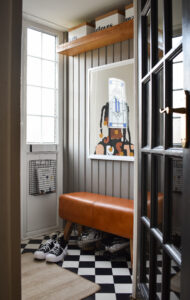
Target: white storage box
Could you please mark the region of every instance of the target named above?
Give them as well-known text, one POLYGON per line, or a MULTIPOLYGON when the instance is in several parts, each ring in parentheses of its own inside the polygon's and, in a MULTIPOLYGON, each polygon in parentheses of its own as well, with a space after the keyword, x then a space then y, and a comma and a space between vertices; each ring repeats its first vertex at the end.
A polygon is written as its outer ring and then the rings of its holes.
POLYGON ((99 31, 110 27, 113 26, 117 25, 125 21, 125 18, 124 13, 118 10, 113 10, 115 11, 110 12, 95 19, 95 23, 96 31, 99 31))
POLYGON ((125 19, 126 21, 130 20, 134 18, 134 9, 133 4, 132 4, 125 6, 125 19))
POLYGON ((87 35, 95 31, 94 26, 86 22, 84 23, 83 23, 79 25, 68 30, 69 34, 68 35, 69 42, 70 42, 77 39, 87 35))

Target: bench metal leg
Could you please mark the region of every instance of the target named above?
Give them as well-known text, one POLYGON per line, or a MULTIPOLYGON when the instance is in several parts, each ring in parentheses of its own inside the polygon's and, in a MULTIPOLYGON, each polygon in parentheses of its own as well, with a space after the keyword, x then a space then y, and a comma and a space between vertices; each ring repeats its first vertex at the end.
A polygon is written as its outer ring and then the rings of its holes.
POLYGON ((70 237, 72 231, 73 223, 69 221, 67 221, 64 229, 64 240, 68 241, 70 237))

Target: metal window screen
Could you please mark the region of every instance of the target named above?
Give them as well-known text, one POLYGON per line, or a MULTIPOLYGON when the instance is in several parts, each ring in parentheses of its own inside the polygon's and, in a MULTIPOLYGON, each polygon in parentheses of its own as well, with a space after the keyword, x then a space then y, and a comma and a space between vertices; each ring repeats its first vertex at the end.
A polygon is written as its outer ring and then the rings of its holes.
POLYGON ((30 160, 29 163, 29 195, 39 195, 56 192, 56 172, 57 164, 56 160, 51 160, 47 159, 49 160, 30 160))

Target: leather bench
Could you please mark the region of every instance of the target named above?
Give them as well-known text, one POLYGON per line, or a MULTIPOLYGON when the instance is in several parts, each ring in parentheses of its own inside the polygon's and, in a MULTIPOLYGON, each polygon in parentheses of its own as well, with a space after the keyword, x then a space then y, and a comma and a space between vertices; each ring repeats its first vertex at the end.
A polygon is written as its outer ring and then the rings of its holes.
MULTIPOLYGON (((130 244, 131 262, 133 259, 133 227, 134 205, 134 201, 129 199, 120 198, 102 195, 93 193, 85 192, 77 192, 73 193, 62 194, 59 198, 59 213, 60 217, 67 221, 64 232, 65 239, 68 240, 72 229, 72 224, 75 223, 86 226, 94 228, 99 230, 117 235, 122 237, 130 239, 130 244)), ((160 194, 158 198, 159 202, 159 216, 162 211, 163 194, 160 194)), ((148 202, 148 215, 150 211, 150 200, 148 202)), ((150 192, 148 193, 148 198, 150 199, 150 192)))

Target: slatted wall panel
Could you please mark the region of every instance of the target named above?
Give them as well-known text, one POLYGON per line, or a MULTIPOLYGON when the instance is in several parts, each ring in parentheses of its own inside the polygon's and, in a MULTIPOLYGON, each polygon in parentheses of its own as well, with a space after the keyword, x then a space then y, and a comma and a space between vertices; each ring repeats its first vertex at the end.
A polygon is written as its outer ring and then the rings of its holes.
POLYGON ((98 66, 131 58, 133 58, 133 40, 126 41, 95 50, 73 57, 69 57, 68 66, 68 139, 67 172, 68 176, 67 181, 67 192, 80 191, 86 191, 133 199, 134 169, 133 162, 104 161, 100 160, 90 160, 87 156, 87 110, 88 80, 88 69, 92 67, 98 66))

